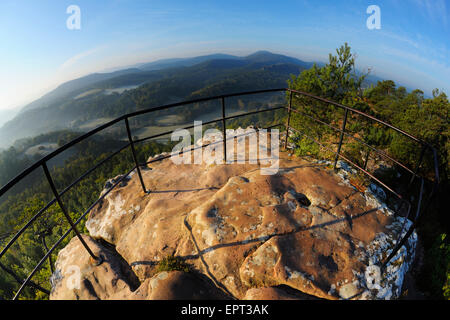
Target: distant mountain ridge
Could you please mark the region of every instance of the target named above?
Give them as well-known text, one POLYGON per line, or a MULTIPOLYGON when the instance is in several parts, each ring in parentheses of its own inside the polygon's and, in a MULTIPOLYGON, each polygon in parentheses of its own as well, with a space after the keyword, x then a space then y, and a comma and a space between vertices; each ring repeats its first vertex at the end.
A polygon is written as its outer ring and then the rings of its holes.
POLYGON ((55 100, 62 98, 71 93, 81 89, 94 83, 106 80, 126 74, 137 72, 141 71, 138 69, 126 69, 108 73, 95 73, 63 83, 53 90, 42 97, 32 102, 21 109, 20 112, 47 106, 55 100))
POLYGON ((14 118, 18 112, 17 110, 1 110, 0 108, 0 127, 5 123, 14 118))
POLYGON ((0 128, 0 147, 9 147, 16 140, 58 130, 70 129, 75 130, 86 130, 86 123, 99 123, 104 119, 112 118, 131 111, 200 96, 286 86, 286 81, 292 74, 297 75, 302 71, 311 67, 313 63, 266 51, 258 51, 247 56, 241 57, 221 53, 189 58, 164 59, 136 65, 125 69, 107 73, 96 73, 63 83, 55 89, 24 107, 15 117, 0 128))
POLYGON ((241 61, 236 63, 247 64, 259 64, 263 65, 281 63, 293 63, 306 68, 312 66, 312 63, 305 62, 298 59, 278 54, 274 54, 268 51, 258 51, 253 54, 243 57, 226 54, 214 54, 189 58, 179 58, 163 59, 148 63, 143 63, 135 65, 134 67, 107 73, 95 73, 72 80, 66 82, 62 84, 55 89, 38 99, 23 107, 20 112, 47 106, 56 99, 65 98, 69 94, 74 93, 91 85, 126 75, 135 74, 151 75, 150 71, 157 71, 165 69, 170 69, 182 67, 189 67, 203 63, 218 60, 232 64, 231 61, 241 61))
POLYGON ((223 60, 238 60, 241 58, 236 56, 226 54, 222 54, 214 54, 189 58, 177 58, 165 59, 157 60, 153 62, 139 64, 134 67, 144 71, 148 71, 159 70, 167 68, 180 67, 186 67, 201 63, 210 60, 222 59, 223 60))

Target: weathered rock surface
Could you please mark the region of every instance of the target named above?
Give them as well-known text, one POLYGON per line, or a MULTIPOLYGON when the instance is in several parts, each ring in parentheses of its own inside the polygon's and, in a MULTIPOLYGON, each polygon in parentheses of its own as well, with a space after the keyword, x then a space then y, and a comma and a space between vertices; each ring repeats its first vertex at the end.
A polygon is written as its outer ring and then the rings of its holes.
POLYGON ((320 300, 316 297, 304 294, 299 291, 297 291, 285 286, 284 287, 279 286, 275 287, 270 287, 252 288, 247 291, 243 299, 244 300, 320 300))
POLYGON ((51 278, 52 284, 51 299, 56 300, 164 300, 213 299, 224 299, 228 298, 223 292, 215 287, 211 282, 193 274, 179 271, 162 271, 147 279, 141 284, 129 265, 111 248, 106 244, 102 244, 84 235, 84 239, 96 255, 102 258, 102 262, 99 266, 89 255, 77 238, 73 238, 69 244, 59 253, 56 265, 56 271, 51 278))
POLYGON ((67 246, 59 252, 57 261, 55 265, 56 270, 51 279, 52 285, 52 289, 50 299, 58 299, 62 300, 77 299, 87 300, 106 299, 128 299, 140 284, 138 279, 132 271, 128 264, 112 249, 98 242, 87 236, 83 236, 83 238, 96 256, 101 256, 103 262, 97 266, 95 262, 84 248, 78 238, 73 238, 67 246))
POLYGON ((198 300, 221 299, 227 299, 228 297, 221 291, 215 287, 209 282, 193 274, 180 271, 162 271, 152 277, 145 280, 136 291, 127 296, 125 299, 134 300, 198 300))
POLYGON ((224 298, 223 292, 238 299, 298 299, 299 295, 281 289, 288 287, 302 295, 330 299, 386 299, 399 297, 403 278, 413 257, 417 235, 413 236, 381 274, 379 263, 393 247, 401 231, 404 219, 396 216, 368 190, 363 194, 350 185, 344 167, 338 175, 321 163, 305 161, 280 152, 279 171, 274 175, 262 175, 259 169, 262 164, 175 164, 169 159, 151 164, 152 170, 143 171, 145 183, 152 192, 148 195, 143 193, 136 175, 118 186, 92 211, 86 225, 90 233, 89 244, 108 257, 102 265, 95 267, 90 264, 87 254, 75 238, 59 253, 56 274, 65 274, 70 265, 78 265, 82 271, 82 289, 63 289, 61 280, 54 285, 51 298, 56 299, 89 298, 112 299, 155 299, 224 298), (175 272, 157 273, 156 264, 167 255, 175 255, 192 265, 192 269, 210 279, 209 284, 190 273, 175 272), (111 244, 111 251, 93 239, 105 241, 111 244))

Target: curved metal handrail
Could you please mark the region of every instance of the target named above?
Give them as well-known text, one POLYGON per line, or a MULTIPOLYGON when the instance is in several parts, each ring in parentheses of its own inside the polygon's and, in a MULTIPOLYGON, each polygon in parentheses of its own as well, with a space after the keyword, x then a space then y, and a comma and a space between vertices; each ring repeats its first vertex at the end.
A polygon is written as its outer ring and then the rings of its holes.
MULTIPOLYGON (((342 158, 380 184, 407 205, 408 218, 411 208, 411 204, 399 194, 365 169, 367 168, 362 168, 340 153, 343 136, 350 136, 362 143, 381 155, 387 157, 412 174, 412 180, 419 176, 422 180, 417 210, 414 223, 390 254, 383 264, 384 267, 400 248, 411 234, 421 212, 421 207, 423 192, 423 179, 417 172, 426 149, 430 149, 433 153, 434 160, 435 178, 431 197, 435 194, 439 178, 437 152, 434 147, 404 131, 363 112, 315 95, 300 91, 287 88, 276 88, 263 90, 249 91, 203 98, 180 102, 137 111, 123 115, 100 126, 74 139, 36 162, 24 170, 0 189, 0 197, 27 176, 40 167, 42 168, 55 197, 36 213, 10 240, 0 252, 0 259, 27 229, 53 204, 58 203, 70 225, 70 227, 47 252, 24 281, 15 295, 14 299, 18 298, 25 287, 29 285, 48 294, 48 291, 31 281, 32 277, 61 242, 73 231, 80 240, 93 259, 97 259, 97 263, 101 263, 101 257, 95 256, 83 239, 76 227, 96 205, 120 183, 136 169, 144 192, 151 193, 145 186, 140 167, 156 161, 161 161, 167 157, 162 157, 142 164, 138 162, 134 144, 169 134, 173 131, 161 133, 140 139, 133 140, 129 124, 129 119, 140 115, 173 108, 190 104, 217 100, 221 101, 222 114, 220 118, 206 122, 205 124, 210 124, 222 122, 224 139, 226 141, 226 121, 232 119, 269 111, 273 111, 283 109, 287 110, 287 124, 278 124, 268 127, 284 126, 286 130, 286 148, 290 131, 305 134, 290 125, 291 112, 297 113, 301 111, 292 108, 292 96, 296 94, 308 97, 336 106, 345 110, 345 115, 343 125, 341 129, 335 127, 311 116, 312 119, 328 126, 341 134, 338 151, 329 150, 336 154, 334 167, 336 168, 337 159, 342 158), (85 172, 78 178, 60 192, 57 191, 47 166, 49 161, 69 148, 114 125, 124 120, 129 142, 85 172), (127 148, 130 148, 133 156, 134 164, 133 168, 124 175, 107 190, 74 222, 70 218, 62 201, 61 197, 96 169, 113 158, 127 148), (386 154, 345 131, 345 126, 349 112, 355 113, 392 129, 422 146, 421 156, 416 170, 412 170, 386 154), (289 102, 288 107, 280 106, 254 111, 226 117, 225 113, 226 109, 225 98, 284 91, 289 93, 289 102)), ((2 268, 9 273, 20 283, 20 278, 10 270, 6 268, 2 268)), ((323 144, 304 134, 309 138, 320 145, 326 148, 323 144)), ((188 126, 182 129, 190 129, 194 126, 188 126)), ((226 148, 225 142, 222 147, 226 148)), ((209 145, 205 144, 201 148, 209 145)))

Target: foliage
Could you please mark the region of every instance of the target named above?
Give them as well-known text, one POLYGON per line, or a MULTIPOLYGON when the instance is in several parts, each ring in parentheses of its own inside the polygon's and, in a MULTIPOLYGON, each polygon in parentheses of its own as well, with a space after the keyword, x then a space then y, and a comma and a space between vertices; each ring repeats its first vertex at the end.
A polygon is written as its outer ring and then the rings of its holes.
POLYGON ((159 272, 166 271, 178 271, 189 272, 189 265, 187 264, 179 258, 172 255, 168 255, 161 260, 158 265, 157 271, 159 272))
MULTIPOLYGON (((316 65, 289 80, 289 88, 313 94, 353 108, 366 113, 394 126, 432 145, 437 150, 441 192, 436 197, 422 223, 418 228, 419 236, 425 246, 426 264, 422 273, 421 289, 428 292, 432 298, 441 298, 448 293, 448 244, 443 244, 445 237, 440 235, 446 232, 444 214, 447 210, 447 202, 450 168, 450 129, 449 122, 450 102, 445 94, 437 89, 433 90, 433 97, 425 97, 421 90, 414 90, 410 93, 403 87, 397 87, 394 81, 390 80, 381 81, 365 89, 361 87, 365 76, 358 77, 354 71, 355 55, 351 53, 350 47, 346 44, 336 50, 337 56, 330 55, 328 64, 320 68, 316 65)), ((292 112, 291 125, 303 133, 291 135, 291 142, 296 143, 296 152, 300 155, 313 155, 317 158, 326 158, 324 152, 313 146, 312 138, 336 151, 340 133, 324 124, 328 124, 339 130, 343 124, 344 112, 337 107, 308 97, 293 95, 292 107, 301 114, 292 112), (313 121, 311 117, 321 120, 323 122, 313 121)), ((350 111, 345 129, 351 135, 382 151, 414 171, 420 161, 419 173, 432 181, 436 181, 433 154, 428 148, 421 158, 421 145, 413 140, 386 126, 350 111)), ((406 194, 414 204, 415 191, 408 191, 407 187, 410 177, 402 168, 372 151, 368 168, 376 177, 393 187, 399 194, 406 194)), ((349 137, 344 137, 341 153, 360 166, 364 165, 368 150, 367 146, 349 137)), ((394 204, 390 196, 386 203, 394 204)), ((426 191, 430 191, 430 186, 426 184, 426 191)))
POLYGON ((424 266, 419 277, 419 284, 428 291, 429 296, 434 299, 450 299, 450 287, 449 283, 450 273, 450 245, 447 234, 443 233, 438 235, 435 239, 430 249, 426 252, 424 266))
MULTIPOLYGON (((1 259, 2 264, 10 269, 21 279, 25 279, 46 253, 70 227, 58 205, 53 204, 25 231, 1 259)), ((23 226, 53 198, 52 194, 42 176, 37 175, 28 180, 24 188, 13 190, 0 204, 0 249, 4 246, 12 237, 23 226)), ((65 206, 69 212, 72 221, 76 221, 98 197, 106 181, 111 178, 130 170, 133 163, 130 151, 126 149, 91 173, 62 197, 65 206)), ((107 157, 114 150, 124 143, 100 137, 80 144, 75 154, 67 159, 63 166, 54 167, 51 171, 52 176, 58 189, 61 190, 70 184, 84 172, 107 157)), ((31 280, 50 291, 50 284, 49 280, 51 273, 50 263, 54 264, 59 250, 65 246, 75 234, 71 232, 57 247, 31 280)), ((163 145, 155 142, 136 146, 138 157, 142 163, 148 156, 171 150, 172 144, 163 145)), ((11 276, 2 270, 0 274, 0 298, 11 299, 19 286, 11 276)), ((21 295, 21 299, 47 299, 46 295, 34 289, 27 287, 21 295)), ((84 223, 86 219, 82 219, 77 228, 82 232, 87 233, 84 223)), ((66 139, 69 133, 65 132, 60 134, 60 139, 66 139)))
MULTIPOLYGON (((166 104, 194 99, 213 95, 278 87, 283 87, 290 74, 295 74, 304 69, 304 65, 281 60, 275 55, 263 63, 253 61, 251 57, 242 62, 223 60, 210 61, 187 67, 170 68, 145 72, 131 72, 81 87, 74 91, 66 90, 65 94, 56 99, 47 99, 46 103, 41 103, 34 109, 25 110, 18 116, 0 129, 0 146, 9 144, 16 139, 39 134, 44 130, 53 131, 63 128, 74 130, 84 131, 83 126, 99 119, 112 119, 134 111, 147 109, 166 104), (105 94, 104 89, 131 84, 141 84, 138 88, 120 93, 105 94), (94 93, 85 96, 79 95, 90 91, 94 93)), ((143 117, 134 120, 137 125, 141 126, 149 124, 150 119, 143 117)), ((168 110, 163 110, 151 115, 153 119, 168 114, 168 110)), ((202 107, 191 110, 193 116, 203 113, 202 107)))
POLYGON ((304 136, 298 136, 298 135, 290 141, 296 143, 295 154, 298 156, 311 156, 315 158, 319 158, 319 145, 304 136))
MULTIPOLYGON (((287 81, 290 88, 320 96, 367 113, 393 125, 435 146, 438 152, 442 192, 433 203, 430 212, 418 230, 425 249, 426 263, 421 274, 420 287, 434 298, 449 297, 448 276, 449 246, 445 228, 444 215, 450 168, 449 118, 450 104, 446 95, 438 90, 433 91, 433 97, 427 99, 421 90, 408 91, 388 79, 364 89, 362 85, 366 75, 358 76, 355 70, 355 57, 347 43, 336 51, 336 56, 330 54, 328 64, 322 67, 314 66, 287 81)), ((135 90, 126 91, 122 94, 100 95, 62 102, 58 107, 27 111, 30 119, 48 121, 66 117, 77 120, 79 125, 99 117, 112 117, 177 100, 193 99, 238 91, 280 86, 288 72, 303 70, 288 64, 268 67, 226 70, 221 67, 220 75, 206 65, 169 71, 162 77, 149 73, 153 80, 135 90)), ((21 278, 25 278, 46 252, 43 238, 48 248, 52 247, 69 227, 58 205, 52 205, 24 233, 1 260, 2 264, 10 268, 21 278)), ((0 199, 0 249, 4 246, 19 229, 53 197, 41 171, 37 171, 0 199)), ((126 133, 123 128, 117 128, 106 136, 96 136, 75 146, 71 152, 65 153, 49 168, 58 190, 62 190, 94 165, 105 159, 114 151, 123 146, 126 133)), ((301 113, 292 113, 290 125, 334 150, 339 140, 339 133, 323 123, 339 128, 343 125, 344 110, 327 103, 302 96, 293 95, 292 107, 301 113), (312 121, 311 117, 319 119, 324 123, 312 121)), ((414 142, 380 124, 350 113, 346 127, 346 131, 414 169, 421 151, 414 142)), ((128 171, 134 163, 128 148, 120 153, 94 171, 63 196, 63 200, 73 221, 77 220, 96 199, 108 179, 128 171)), ((65 130, 20 140, 14 146, 0 153, 0 186, 4 184, 39 158, 25 153, 28 148, 47 142, 57 143, 60 147, 83 133, 65 130)), ((284 103, 282 96, 261 95, 257 98, 249 96, 226 100, 233 112, 260 110, 284 103)), ((227 120, 227 128, 246 127, 250 125, 264 127, 286 122, 285 113, 279 110, 227 120)), ((310 156, 322 159, 334 159, 333 155, 319 146, 304 134, 291 133, 289 140, 297 146, 296 153, 301 156, 310 156)), ((184 107, 176 113, 182 123, 188 123, 210 110, 220 108, 220 101, 206 104, 198 103, 184 107)), ((405 174, 398 178, 399 167, 382 171, 374 164, 381 159, 371 154, 369 167, 378 178, 388 179, 400 188, 408 178, 405 174)), ((346 136, 341 152, 360 165, 364 163, 367 147, 346 136)), ((172 150, 172 144, 150 143, 136 145, 139 160, 143 162, 148 156, 172 150)), ((0 298, 11 298, 18 286, 11 276, 1 270, 0 275, 0 298)), ((154 114, 129 120, 132 127, 155 125, 158 117, 170 114, 170 109, 154 114)), ((49 290, 50 263, 46 261, 31 280, 49 290)), ((177 270, 188 271, 188 266, 176 257, 168 256, 158 266, 161 270, 177 270)), ((432 157, 427 153, 419 172, 432 179, 434 173, 432 157)), ((38 299, 46 297, 34 289, 27 288, 22 295, 27 299, 38 299)), ((74 234, 70 234, 60 244, 50 257, 54 264, 58 252, 74 234)), ((362 188, 368 183, 361 177, 355 177, 356 182, 362 188)), ((78 226, 82 232, 86 232, 83 219, 78 226)))

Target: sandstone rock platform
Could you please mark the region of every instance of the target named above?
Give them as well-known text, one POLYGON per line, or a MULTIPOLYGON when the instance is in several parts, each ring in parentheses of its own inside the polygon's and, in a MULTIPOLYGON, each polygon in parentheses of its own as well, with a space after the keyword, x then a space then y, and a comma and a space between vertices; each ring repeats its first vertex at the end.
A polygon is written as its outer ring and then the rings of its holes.
POLYGON ((151 194, 143 194, 137 175, 133 175, 107 195, 92 211, 86 224, 89 234, 84 237, 94 251, 105 258, 101 265, 95 267, 77 238, 73 238, 67 247, 59 252, 50 299, 337 299, 393 299, 400 295, 403 279, 413 258, 417 237, 415 233, 384 270, 380 271, 380 263, 390 253, 400 234, 411 222, 393 214, 368 188, 364 193, 351 185, 346 177, 353 172, 342 164, 339 173, 334 172, 326 162, 302 160, 285 152, 280 152, 279 168, 274 175, 261 174, 262 163, 203 164, 175 164, 169 159, 151 163, 151 170, 143 170, 143 178, 151 194), (167 256, 174 256, 190 265, 190 272, 172 271, 158 271, 158 263, 167 256), (80 279, 78 288, 66 284, 74 275, 73 270, 78 270, 80 279))

